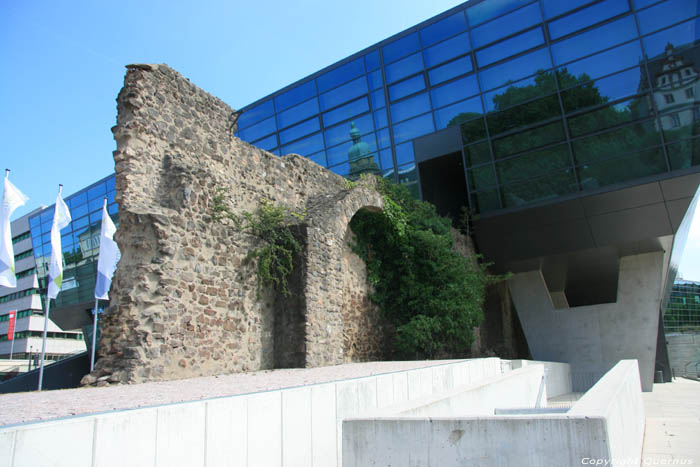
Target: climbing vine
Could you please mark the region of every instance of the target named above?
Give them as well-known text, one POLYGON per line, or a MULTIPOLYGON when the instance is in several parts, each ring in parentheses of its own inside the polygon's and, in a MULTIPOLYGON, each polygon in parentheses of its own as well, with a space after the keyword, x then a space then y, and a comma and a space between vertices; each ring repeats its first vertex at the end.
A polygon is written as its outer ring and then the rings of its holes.
POLYGON ((439 216, 432 204, 415 200, 405 187, 378 180, 378 187, 384 198, 384 212, 359 211, 349 224, 356 237, 352 249, 366 262, 369 280, 375 289, 372 298, 379 306, 383 315, 397 330, 393 345, 395 356, 401 358, 431 358, 444 355, 467 355, 473 338, 473 328, 483 321, 483 305, 486 284, 501 279, 487 273, 484 265, 479 265, 475 259, 463 257, 454 251, 450 220, 439 216))
POLYGON ((273 204, 270 200, 263 199, 255 212, 244 211, 239 215, 234 214, 225 203, 226 191, 220 190, 215 195, 213 201, 213 218, 218 221, 225 219, 230 219, 238 230, 249 234, 259 239, 260 245, 250 250, 247 257, 250 260, 256 260, 257 270, 258 294, 266 287, 270 287, 280 292, 285 296, 291 295, 288 285, 288 280, 293 271, 294 255, 300 251, 301 247, 293 232, 293 225, 303 220, 306 214, 295 212, 286 207, 273 204))

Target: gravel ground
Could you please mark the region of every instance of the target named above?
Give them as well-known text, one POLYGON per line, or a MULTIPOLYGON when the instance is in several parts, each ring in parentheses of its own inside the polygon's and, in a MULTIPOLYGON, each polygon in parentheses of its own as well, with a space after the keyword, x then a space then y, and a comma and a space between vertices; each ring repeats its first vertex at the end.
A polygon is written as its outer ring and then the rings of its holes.
POLYGON ((308 369, 279 369, 160 382, 93 388, 84 388, 8 394, 0 395, 0 426, 51 419, 191 401, 308 385, 394 372, 456 362, 460 360, 442 360, 437 361, 379 362, 356 363, 308 369))

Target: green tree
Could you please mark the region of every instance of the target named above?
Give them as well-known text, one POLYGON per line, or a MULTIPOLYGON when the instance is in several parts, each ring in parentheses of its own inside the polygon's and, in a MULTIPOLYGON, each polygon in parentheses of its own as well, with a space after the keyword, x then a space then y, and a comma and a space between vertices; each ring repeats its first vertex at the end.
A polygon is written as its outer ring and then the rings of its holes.
POLYGON ((451 220, 438 216, 432 204, 415 200, 404 187, 380 180, 379 184, 385 200, 384 212, 359 211, 349 224, 356 236, 353 250, 366 262, 369 279, 374 287, 373 299, 379 306, 384 316, 397 330, 393 347, 397 358, 430 358, 442 355, 467 355, 472 341, 473 330, 483 319, 484 286, 493 278, 472 258, 465 258, 453 251, 453 240, 450 232, 451 220))

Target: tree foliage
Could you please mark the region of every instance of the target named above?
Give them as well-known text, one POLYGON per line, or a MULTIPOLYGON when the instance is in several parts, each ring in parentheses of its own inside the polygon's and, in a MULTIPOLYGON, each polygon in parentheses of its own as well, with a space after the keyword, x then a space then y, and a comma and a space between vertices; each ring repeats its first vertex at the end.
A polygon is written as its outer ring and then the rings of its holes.
POLYGON ((384 316, 396 329, 396 338, 393 347, 397 358, 430 358, 441 355, 466 355, 471 345, 474 327, 479 325, 483 318, 484 287, 493 278, 473 258, 465 258, 454 251, 450 220, 439 216, 432 204, 415 200, 403 186, 391 184, 380 178, 379 185, 385 200, 384 212, 359 211, 349 224, 356 237, 352 248, 366 263, 369 279, 374 288, 373 301, 378 304, 384 316))

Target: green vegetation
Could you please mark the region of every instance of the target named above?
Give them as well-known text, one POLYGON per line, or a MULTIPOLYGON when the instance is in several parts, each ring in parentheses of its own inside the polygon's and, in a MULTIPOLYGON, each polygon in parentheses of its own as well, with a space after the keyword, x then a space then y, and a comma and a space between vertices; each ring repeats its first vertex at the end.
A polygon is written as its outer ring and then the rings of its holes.
POLYGON ((449 219, 438 216, 432 204, 415 200, 404 186, 392 184, 380 178, 377 185, 384 198, 384 212, 359 211, 349 224, 356 237, 352 249, 366 262, 369 280, 374 288, 373 301, 379 305, 383 315, 397 330, 393 348, 396 358, 431 358, 449 354, 455 356, 467 354, 473 339, 473 328, 481 323, 483 316, 484 289, 488 282, 501 279, 490 275, 473 258, 465 258, 454 251, 449 219))
POLYGON ((257 264, 258 294, 266 287, 270 287, 286 296, 291 295, 288 285, 288 280, 293 271, 294 255, 300 251, 301 247, 291 227, 304 219, 306 213, 296 213, 285 207, 275 205, 267 199, 262 200, 259 209, 253 213, 245 211, 239 216, 233 213, 225 203, 225 191, 219 190, 213 199, 213 218, 218 221, 229 219, 233 221, 235 227, 240 231, 245 232, 257 238, 260 242, 260 246, 251 249, 248 255, 248 260, 256 260, 257 264))

